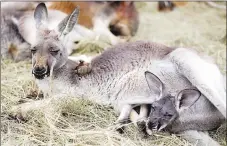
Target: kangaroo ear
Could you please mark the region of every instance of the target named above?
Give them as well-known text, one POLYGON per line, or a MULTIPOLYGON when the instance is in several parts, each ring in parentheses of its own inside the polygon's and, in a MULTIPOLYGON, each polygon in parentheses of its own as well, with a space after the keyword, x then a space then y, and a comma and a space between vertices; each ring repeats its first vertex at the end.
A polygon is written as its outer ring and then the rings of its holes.
POLYGON ((41 25, 42 26, 45 26, 47 22, 48 14, 46 5, 44 3, 40 3, 36 8, 34 13, 34 17, 36 24, 36 28, 39 29, 41 25))
POLYGON ((200 91, 193 89, 186 89, 181 91, 180 91, 177 96, 175 102, 177 111, 180 112, 190 107, 198 100, 201 95, 200 91))
POLYGON ((145 77, 149 87, 152 92, 160 98, 161 97, 163 92, 164 86, 162 82, 157 76, 152 73, 148 71, 145 72, 145 77))
POLYGON ((79 8, 77 5, 77 8, 68 16, 59 23, 58 28, 58 30, 62 36, 63 33, 64 36, 68 34, 68 33, 72 31, 73 28, 77 22, 79 14, 79 8))

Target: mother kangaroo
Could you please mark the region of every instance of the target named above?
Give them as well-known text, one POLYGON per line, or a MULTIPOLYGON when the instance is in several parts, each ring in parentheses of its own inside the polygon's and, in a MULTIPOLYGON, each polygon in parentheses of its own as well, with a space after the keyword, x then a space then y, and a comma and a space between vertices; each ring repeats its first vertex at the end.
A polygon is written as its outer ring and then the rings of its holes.
MULTIPOLYGON (((32 53, 32 72, 36 80, 39 87, 44 93, 48 93, 50 89, 53 96, 61 96, 70 94, 76 97, 81 97, 103 104, 110 104, 117 111, 121 113, 118 120, 120 121, 128 117, 132 108, 131 104, 138 104, 142 101, 148 101, 151 103, 163 96, 157 91, 164 90, 154 86, 152 91, 150 91, 143 73, 148 70, 151 71, 158 76, 165 84, 165 90, 168 94, 175 95, 180 91, 187 88, 196 88, 206 97, 209 102, 213 103, 223 116, 226 118, 226 93, 222 75, 216 65, 199 55, 194 50, 183 48, 171 48, 160 44, 142 41, 120 44, 112 47, 105 51, 91 61, 92 71, 84 76, 80 76, 73 71, 77 63, 68 60, 67 50, 63 44, 62 38, 70 32, 76 23, 79 12, 78 8, 62 21, 55 30, 49 30, 45 27, 48 14, 45 4, 41 3, 37 7, 34 13, 34 17, 36 21, 38 39, 31 49, 32 53)), ((40 101, 35 101, 31 103, 26 103, 21 106, 21 110, 25 109, 29 110, 39 105, 40 101)))

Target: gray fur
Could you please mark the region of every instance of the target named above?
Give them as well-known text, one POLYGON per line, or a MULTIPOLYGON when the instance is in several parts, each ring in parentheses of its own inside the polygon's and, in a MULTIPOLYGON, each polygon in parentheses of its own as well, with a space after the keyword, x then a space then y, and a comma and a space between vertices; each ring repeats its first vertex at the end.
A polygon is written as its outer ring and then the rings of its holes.
POLYGON ((58 30, 61 35, 65 29, 66 26, 68 21, 69 21, 69 19, 71 15, 69 15, 63 19, 64 20, 60 22, 58 26, 58 30))
MULTIPOLYGON (((64 25, 64 29, 61 31, 59 32, 62 33, 64 34, 62 35, 67 35, 68 33, 72 31, 73 28, 77 22, 79 14, 79 7, 77 7, 72 13, 72 14, 67 17, 69 18, 66 18, 67 22, 66 24, 62 24, 64 25)), ((63 20, 62 22, 64 22, 63 20)), ((59 30, 61 30, 60 28, 59 30)))
POLYGON ((36 22, 36 26, 38 30, 40 27, 41 26, 46 24, 43 23, 47 23, 48 13, 47 14, 47 9, 44 3, 40 3, 36 8, 34 14, 34 18, 36 22))

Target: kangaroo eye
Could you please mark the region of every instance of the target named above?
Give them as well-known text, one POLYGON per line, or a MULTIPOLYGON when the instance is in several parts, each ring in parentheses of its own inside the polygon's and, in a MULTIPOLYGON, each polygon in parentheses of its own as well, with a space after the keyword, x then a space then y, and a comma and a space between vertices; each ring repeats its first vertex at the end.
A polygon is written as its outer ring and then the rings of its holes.
POLYGON ((49 52, 53 55, 57 55, 60 50, 52 50, 49 52))

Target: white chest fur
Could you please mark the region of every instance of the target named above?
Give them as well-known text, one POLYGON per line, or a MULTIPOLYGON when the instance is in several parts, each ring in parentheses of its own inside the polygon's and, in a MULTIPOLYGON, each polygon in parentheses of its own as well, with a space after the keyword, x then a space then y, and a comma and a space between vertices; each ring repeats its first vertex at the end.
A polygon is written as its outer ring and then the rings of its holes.
POLYGON ((57 79, 50 81, 50 77, 46 77, 48 78, 45 78, 41 80, 36 80, 36 82, 40 90, 44 92, 45 94, 50 93, 52 93, 53 96, 58 96, 69 95, 67 96, 75 95, 75 87, 73 86, 66 80, 57 79))
POLYGON ((50 82, 50 78, 48 77, 41 80, 36 80, 36 82, 40 90, 44 92, 44 94, 50 94, 51 92, 51 96, 59 98, 64 97, 83 98, 84 100, 84 98, 89 100, 100 104, 109 105, 110 103, 110 102, 107 97, 108 96, 103 96, 99 94, 98 89, 93 86, 90 86, 85 80, 85 83, 81 82, 79 85, 71 84, 70 82, 63 78, 56 79, 52 81, 52 83, 50 82))

